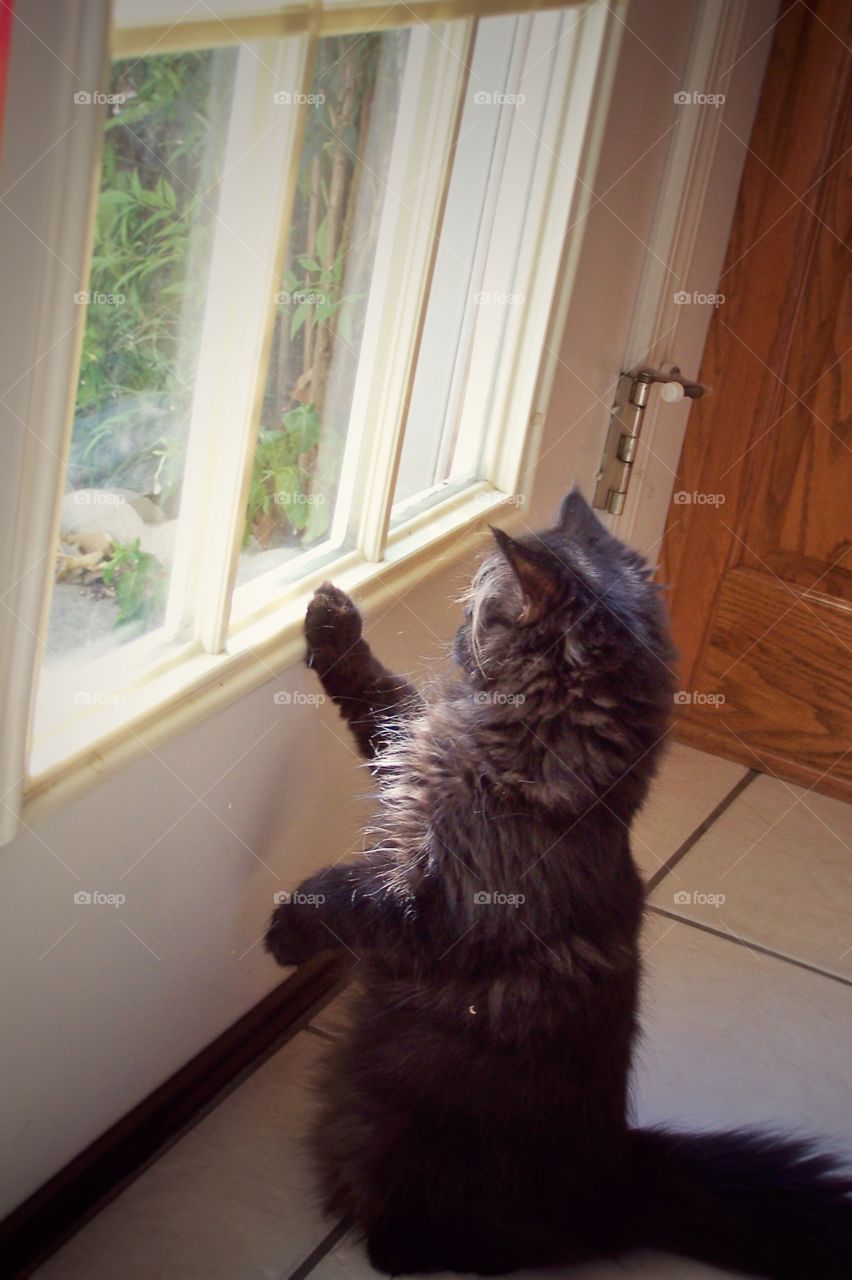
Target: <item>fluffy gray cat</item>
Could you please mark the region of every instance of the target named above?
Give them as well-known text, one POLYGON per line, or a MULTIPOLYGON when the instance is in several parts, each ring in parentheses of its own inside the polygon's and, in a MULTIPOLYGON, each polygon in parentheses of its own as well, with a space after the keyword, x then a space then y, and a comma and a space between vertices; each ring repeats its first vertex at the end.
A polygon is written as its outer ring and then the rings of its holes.
POLYGON ((609 535, 576 490, 567 497, 553 529, 516 540, 495 529, 496 547, 476 574, 454 648, 458 672, 428 704, 370 653, 352 600, 328 583, 317 592, 306 614, 308 658, 378 775, 378 813, 360 858, 319 872, 299 886, 304 899, 276 909, 266 946, 283 966, 341 944, 357 954, 363 987, 350 1030, 328 1063, 315 1141, 326 1208, 363 1231, 372 1265, 391 1274, 449 1270, 494 1274, 539 1264, 569 1264, 649 1246, 778 1280, 841 1280, 852 1276, 852 1181, 807 1144, 759 1133, 685 1134, 630 1126, 628 1089, 640 977, 638 942, 645 894, 630 852, 629 827, 653 776, 673 705, 672 649, 659 593, 640 557, 609 535))

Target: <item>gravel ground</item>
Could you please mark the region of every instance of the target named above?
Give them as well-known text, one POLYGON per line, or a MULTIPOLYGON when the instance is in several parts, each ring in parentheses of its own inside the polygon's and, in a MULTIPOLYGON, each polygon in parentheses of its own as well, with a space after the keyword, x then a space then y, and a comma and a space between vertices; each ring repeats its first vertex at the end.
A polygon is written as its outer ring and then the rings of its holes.
MULTIPOLYGON (((113 650, 118 642, 135 638, 139 631, 128 626, 120 633, 113 629, 119 612, 114 598, 106 595, 98 596, 92 589, 71 581, 59 581, 54 584, 48 628, 45 661, 47 667, 59 666, 75 649, 87 646, 86 661, 96 657, 98 653, 113 650)), ((241 556, 238 568, 237 586, 299 554, 298 548, 279 548, 271 551, 250 552, 241 556)))
POLYGON ((114 639, 113 629, 118 611, 116 601, 108 596, 96 597, 91 589, 76 583, 60 581, 54 584, 47 636, 46 667, 56 666, 65 656, 78 647, 114 639))

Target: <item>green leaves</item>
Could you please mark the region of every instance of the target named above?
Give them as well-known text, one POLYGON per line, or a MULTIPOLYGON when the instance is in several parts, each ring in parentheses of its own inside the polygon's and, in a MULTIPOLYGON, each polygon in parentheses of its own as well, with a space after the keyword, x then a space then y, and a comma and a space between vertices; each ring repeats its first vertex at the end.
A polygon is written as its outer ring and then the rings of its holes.
POLYGON ((140 550, 139 538, 129 544, 115 543, 112 558, 103 565, 101 574, 104 584, 114 588, 118 611, 115 627, 137 619, 148 621, 154 616, 161 614, 165 604, 167 583, 166 571, 156 557, 140 550))
POLYGON ((276 494, 280 504, 285 505, 288 509, 295 504, 295 500, 302 492, 302 479, 298 466, 292 465, 279 468, 272 476, 276 494))
POLYGON ((282 420, 282 427, 298 454, 305 453, 319 443, 321 425, 319 417, 313 404, 300 405, 284 414, 282 420))
POLYGON ((305 541, 314 540, 324 532, 328 522, 327 514, 324 525, 317 514, 317 508, 325 506, 324 495, 317 496, 313 491, 314 456, 321 436, 321 422, 314 404, 298 405, 283 414, 279 430, 261 431, 255 454, 249 492, 244 543, 249 540, 258 517, 275 515, 275 522, 281 532, 303 533, 305 541))
POLYGON ((290 336, 291 340, 297 336, 313 310, 313 305, 311 301, 307 300, 300 303, 293 315, 290 327, 290 336))
POLYGON ((77 412, 97 411, 128 393, 173 391, 186 347, 187 330, 192 323, 192 307, 203 301, 203 282, 190 271, 190 262, 204 262, 211 232, 211 215, 196 194, 209 188, 211 176, 211 107, 214 103, 216 53, 208 51, 146 57, 114 63, 111 89, 126 99, 107 120, 89 287, 93 295, 123 296, 121 304, 88 306, 77 412))

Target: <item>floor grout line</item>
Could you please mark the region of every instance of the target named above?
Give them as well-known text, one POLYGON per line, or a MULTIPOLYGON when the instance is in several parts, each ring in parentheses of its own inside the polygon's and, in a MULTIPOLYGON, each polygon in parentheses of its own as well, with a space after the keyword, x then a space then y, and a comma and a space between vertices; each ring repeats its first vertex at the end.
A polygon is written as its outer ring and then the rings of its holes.
POLYGON ((698 842, 759 775, 757 770, 751 769, 735 785, 651 877, 646 886, 646 896, 650 894, 685 857, 698 842))
POLYGON ((752 940, 740 938, 699 921, 678 914, 665 908, 648 903, 646 909, 673 922, 689 926, 722 940, 794 966, 804 970, 829 979, 847 987, 852 987, 852 980, 829 970, 821 968, 815 964, 775 950, 752 940))
POLYGON ((303 1261, 300 1265, 287 1275, 286 1280, 304 1280, 316 1266, 320 1262, 326 1257, 345 1235, 349 1229, 349 1223, 344 1219, 337 1223, 303 1261))
MULTIPOLYGON (((238 1091, 272 1058, 293 1042, 304 1032, 311 1029, 306 1019, 319 1016, 349 985, 351 978, 339 980, 272 1040, 245 1066, 228 1079, 216 1092, 160 1143, 156 1150, 133 1167, 132 1171, 116 1180, 99 1198, 96 1204, 76 1218, 72 1226, 63 1233, 38 1260, 27 1265, 15 1275, 27 1276, 34 1274, 62 1252, 78 1233, 95 1220, 145 1174, 154 1169, 168 1152, 179 1145, 209 1116, 238 1091)), ((316 1031, 315 1034, 325 1037, 327 1033, 316 1031)))
MULTIPOLYGON (((740 938, 689 917, 647 902, 646 909, 673 922, 690 926, 712 936, 792 965, 847 986, 852 986, 852 980, 808 962, 749 940, 740 938)), ((647 898, 656 889, 674 868, 678 865, 756 778, 761 776, 759 771, 752 769, 743 777, 682 843, 649 880, 646 886, 647 898)))

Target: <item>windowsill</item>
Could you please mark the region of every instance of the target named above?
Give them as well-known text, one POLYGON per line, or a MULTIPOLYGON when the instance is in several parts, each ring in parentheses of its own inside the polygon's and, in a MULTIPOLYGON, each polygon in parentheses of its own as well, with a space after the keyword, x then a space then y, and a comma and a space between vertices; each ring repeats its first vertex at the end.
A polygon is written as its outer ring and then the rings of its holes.
POLYGON ((510 497, 482 481, 448 497, 392 529, 382 562, 368 562, 356 552, 347 553, 307 574, 235 626, 224 654, 200 653, 192 643, 173 650, 148 678, 119 691, 96 707, 87 707, 79 720, 46 733, 37 743, 40 769, 27 780, 23 817, 30 824, 73 800, 136 759, 256 689, 300 661, 304 653, 303 620, 307 598, 321 582, 331 577, 369 612, 392 604, 404 593, 439 570, 451 566, 473 549, 473 539, 485 521, 503 507, 501 524, 517 516, 510 497), (68 746, 69 726, 73 731, 73 746, 68 746))

